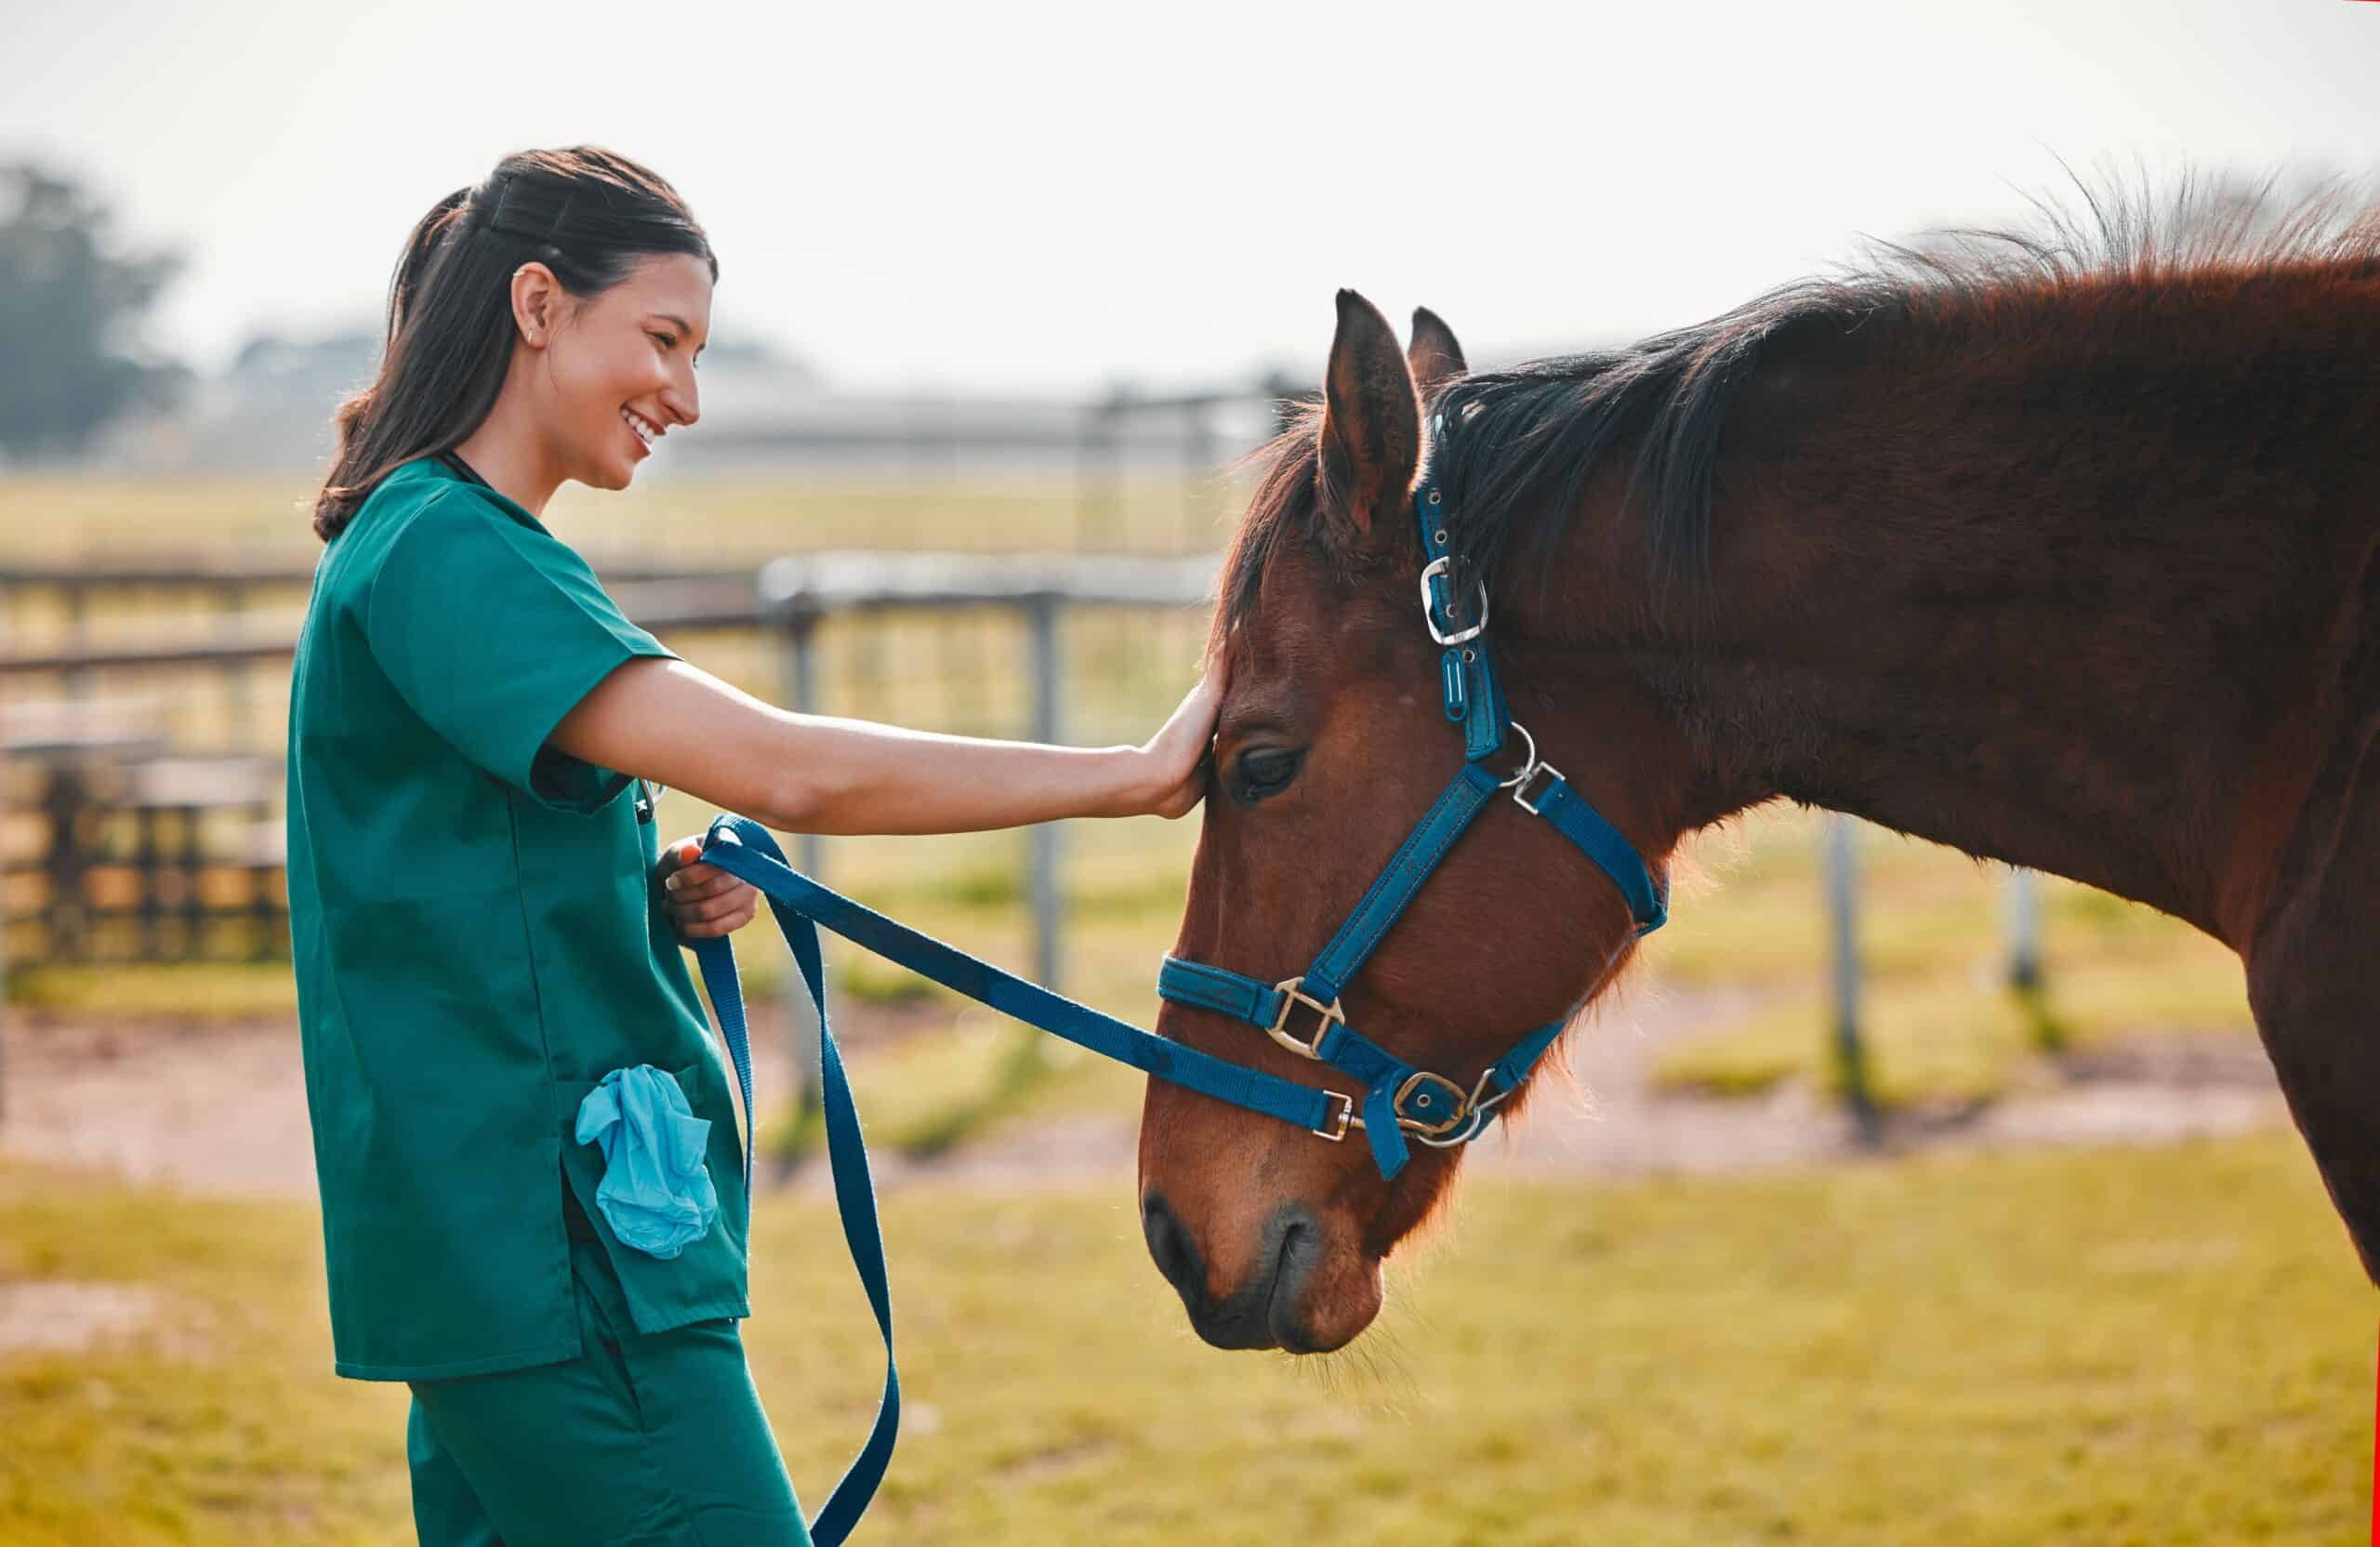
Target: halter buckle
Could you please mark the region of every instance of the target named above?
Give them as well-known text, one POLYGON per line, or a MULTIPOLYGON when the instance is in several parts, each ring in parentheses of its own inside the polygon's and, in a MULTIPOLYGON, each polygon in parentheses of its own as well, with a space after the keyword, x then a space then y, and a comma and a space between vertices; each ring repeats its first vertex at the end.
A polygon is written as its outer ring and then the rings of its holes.
POLYGON ((1429 1071, 1415 1071, 1398 1089, 1391 1104, 1400 1126, 1421 1136, 1434 1138, 1452 1131, 1470 1119, 1471 1104, 1461 1087, 1445 1077, 1429 1071), (1407 1111, 1407 1102, 1419 1090, 1426 1094, 1442 1091, 1452 1108, 1447 1117, 1435 1120, 1414 1116, 1407 1111))
POLYGON ((1549 796, 1554 784, 1564 782, 1565 776, 1560 770, 1548 762, 1540 762, 1524 770, 1517 783, 1514 785, 1513 800, 1524 810, 1533 814, 1541 814, 1539 804, 1533 804, 1527 797, 1528 786, 1540 773, 1550 777, 1544 794, 1549 796))
POLYGON ((1330 1115, 1326 1114, 1325 1122, 1327 1126, 1309 1130, 1315 1135, 1333 1143, 1342 1142, 1351 1126, 1361 1126, 1360 1119, 1355 1117, 1355 1104, 1353 1097, 1342 1091, 1325 1091, 1326 1096, 1336 1100, 1341 1104, 1336 1112, 1336 1120, 1334 1125, 1330 1115))
POLYGON ((1421 572, 1420 589, 1425 624, 1434 640, 1442 646, 1467 642, 1485 632, 1488 622, 1488 597, 1484 580, 1475 581, 1478 608, 1478 621, 1471 627, 1448 633, 1439 627, 1431 584, 1432 578, 1451 573, 1453 560, 1450 555, 1432 560, 1421 572))
POLYGON ((1276 984, 1274 988, 1284 996, 1276 1020, 1265 1028, 1269 1036, 1283 1046, 1309 1059, 1321 1061, 1320 1044, 1333 1024, 1345 1025, 1344 1014, 1338 998, 1327 1005, 1302 992, 1302 979, 1301 975, 1276 984), (1296 1005, 1301 1003, 1318 1012, 1320 1019, 1311 1040, 1302 1040, 1286 1027, 1296 1005))

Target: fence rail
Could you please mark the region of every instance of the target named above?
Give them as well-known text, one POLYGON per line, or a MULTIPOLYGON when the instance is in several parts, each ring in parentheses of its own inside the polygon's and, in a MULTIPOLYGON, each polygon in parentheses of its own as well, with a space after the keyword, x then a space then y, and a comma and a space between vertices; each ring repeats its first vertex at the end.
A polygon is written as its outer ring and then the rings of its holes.
MULTIPOLYGON (((1031 723, 1019 732, 1044 742, 1064 739, 1059 619, 1069 608, 1183 610, 1205 603, 1219 563, 1215 555, 1158 559, 1069 554, 996 555, 839 549, 773 560, 757 574, 615 565, 610 593, 632 620, 654 632, 757 631, 781 640, 793 708, 821 711, 815 656, 816 630, 829 619, 875 613, 998 609, 1016 615, 1029 631, 1033 688, 1031 723)), ((106 640, 74 639, 0 649, 0 684, 62 675, 69 694, 64 703, 30 706, 20 694, 0 714, 0 748, 140 764, 167 753, 153 731, 107 724, 112 703, 91 694, 96 674, 115 670, 188 668, 236 674, 293 656, 303 613, 275 608, 112 631, 106 640)), ((197 939, 198 831, 205 804, 185 793, 164 802, 181 816, 171 843, 159 843, 143 826, 137 866, 149 877, 134 904, 145 943, 164 938, 153 925, 171 919, 184 943, 197 939), (161 907, 156 885, 169 878, 178 895, 171 907, 161 907)), ((1055 985, 1062 974, 1058 824, 1032 828, 1028 877, 1034 963, 1040 980, 1055 985)), ((74 572, 72 582, 90 588, 168 585, 255 587, 311 576, 311 571, 224 562, 200 575, 141 564, 74 572)), ((51 802, 42 813, 53 827, 50 890, 125 868, 59 852, 60 840, 80 818, 51 802)), ((278 778, 255 774, 231 802, 244 810, 277 795, 278 778)), ((60 574, 38 565, 0 569, 0 586, 56 583, 60 574)), ((263 881, 252 873, 235 909, 252 921, 269 901, 263 881)), ((814 873, 825 866, 820 839, 803 836, 801 863, 814 873)), ((254 873, 264 860, 252 851, 227 864, 254 873)), ((0 955, 5 955, 7 910, 0 906, 0 955)))
MULTIPOLYGON (((0 651, 0 677, 178 666, 243 666, 292 656, 302 611, 280 608, 116 630, 104 641, 65 640, 0 651)), ((611 593, 635 622, 649 629, 755 628, 771 621, 755 602, 748 576, 730 582, 633 583, 611 587, 611 593)))
MULTIPOLYGON (((139 561, 73 560, 0 562, 0 591, 44 589, 69 593, 127 588, 164 588, 216 591, 223 588, 311 585, 315 561, 277 552, 266 554, 184 554, 149 557, 139 561)), ((746 578, 749 572, 713 565, 673 564, 635 558, 589 559, 605 583, 746 578)))
MULTIPOLYGON (((792 708, 821 712, 814 638, 820 624, 845 615, 992 608, 1014 613, 1029 630, 1033 697, 1028 736, 1059 743, 1065 734, 1059 619, 1069 608, 1175 610, 1200 606, 1210 601, 1219 561, 1213 553, 1170 559, 1067 553, 994 554, 835 549, 779 558, 750 573, 628 562, 606 566, 612 594, 633 621, 653 631, 759 630, 780 638, 792 708)), ((77 639, 0 650, 0 680, 62 673, 74 698, 86 698, 92 673, 117 668, 214 667, 231 672, 292 655, 302 614, 293 610, 249 612, 114 632, 104 641, 77 639)), ((1848 1099, 1864 1136, 1874 1135, 1858 1013, 1858 899, 1848 819, 1836 816, 1826 826, 1828 905, 1832 925, 1833 1031, 1848 1099)), ((70 569, 43 565, 0 566, 0 587, 250 588, 311 581, 311 566, 228 560, 185 565, 157 562, 70 569)), ((1062 977, 1059 825, 1045 823, 1031 828, 1028 880, 1035 976, 1054 988, 1062 977)), ((2010 979, 2017 990, 2039 993, 2038 911, 2029 876, 2018 876, 2009 889, 2010 979)), ((816 835, 798 836, 799 864, 813 875, 825 868, 824 841, 816 835)), ((120 736, 112 744, 93 726, 92 747, 134 758, 156 755, 120 736)), ((0 753, 7 750, 9 718, 0 710, 0 753)), ((5 949, 6 909, 0 906, 0 949, 5 949)), ((144 915, 159 911, 144 894, 144 915)))

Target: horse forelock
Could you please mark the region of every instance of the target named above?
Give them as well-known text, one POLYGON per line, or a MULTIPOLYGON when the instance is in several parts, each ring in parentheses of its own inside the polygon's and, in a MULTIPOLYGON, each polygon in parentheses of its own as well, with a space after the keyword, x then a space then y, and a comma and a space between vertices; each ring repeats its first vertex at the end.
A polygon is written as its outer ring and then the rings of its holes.
POLYGON ((1320 403, 1291 405, 1284 430, 1235 463, 1235 470, 1256 469, 1256 486, 1246 512, 1228 543, 1219 574, 1217 603, 1212 613, 1206 652, 1209 660, 1218 658, 1229 646, 1231 632, 1254 617, 1259 604, 1264 574, 1285 536, 1301 530, 1310 522, 1318 496, 1320 403))

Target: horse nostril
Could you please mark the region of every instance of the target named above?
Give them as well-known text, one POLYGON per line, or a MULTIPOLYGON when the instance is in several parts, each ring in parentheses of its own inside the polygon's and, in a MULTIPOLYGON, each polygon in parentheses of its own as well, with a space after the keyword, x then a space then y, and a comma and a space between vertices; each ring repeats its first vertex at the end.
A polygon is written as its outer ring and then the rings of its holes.
POLYGON ((1283 1280, 1301 1273, 1313 1258, 1318 1246, 1318 1232, 1310 1220, 1299 1214, 1290 1216, 1281 1233, 1281 1245, 1276 1260, 1276 1279, 1283 1280))
POLYGON ((1160 1195, 1152 1191, 1144 1199, 1144 1232, 1152 1258, 1165 1278, 1176 1289, 1187 1307, 1195 1311, 1203 1300, 1203 1271, 1188 1234, 1160 1195))
POLYGON ((1300 1210, 1287 1215, 1265 1300, 1266 1321, 1276 1345, 1292 1353, 1313 1352, 1316 1345, 1297 1308, 1304 1283, 1321 1256, 1321 1232, 1309 1214, 1300 1210))

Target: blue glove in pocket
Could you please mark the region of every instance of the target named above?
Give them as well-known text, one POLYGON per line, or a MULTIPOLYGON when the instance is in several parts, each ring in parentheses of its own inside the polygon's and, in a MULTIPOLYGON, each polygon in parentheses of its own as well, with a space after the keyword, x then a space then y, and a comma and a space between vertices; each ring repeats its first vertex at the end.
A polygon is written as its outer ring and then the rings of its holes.
POLYGON ((718 1212, 717 1196, 705 1161, 705 1148, 711 1122, 693 1116, 688 1100, 671 1074, 647 1064, 614 1070, 580 1103, 575 1130, 576 1142, 600 1144, 605 1167, 596 1196, 597 1207, 618 1241, 657 1258, 671 1259, 707 1233, 718 1212))

